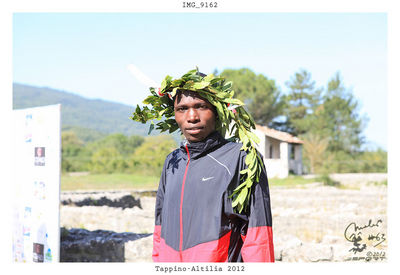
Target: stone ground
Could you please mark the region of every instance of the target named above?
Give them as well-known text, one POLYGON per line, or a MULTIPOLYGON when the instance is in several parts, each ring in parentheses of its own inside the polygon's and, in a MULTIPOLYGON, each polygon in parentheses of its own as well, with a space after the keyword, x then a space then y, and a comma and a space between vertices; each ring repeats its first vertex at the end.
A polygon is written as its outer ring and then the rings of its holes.
MULTIPOLYGON (((371 258, 367 256, 388 256, 386 253, 388 240, 382 240, 387 238, 387 186, 383 184, 375 184, 382 180, 382 175, 335 175, 335 180, 341 181, 342 187, 325 186, 319 183, 289 188, 281 187, 274 187, 270 188, 275 252, 276 261, 289 262, 351 261, 383 261, 379 258, 371 258), (346 240, 344 233, 349 224, 348 237, 352 241, 351 233, 355 233, 361 240, 354 242, 346 240), (355 228, 350 223, 355 223, 360 229, 355 232, 350 230, 355 228), (359 252, 354 253, 355 248, 362 248, 363 244, 366 248, 359 252)), ((68 205, 61 205, 60 220, 61 227, 72 228, 84 228, 88 230, 111 230, 116 232, 153 233, 155 197, 141 195, 140 200, 142 208, 136 207, 126 209, 104 206, 85 206, 79 207, 68 205)), ((151 262, 152 235, 138 240, 125 243, 125 262, 151 262)), ((98 197, 105 196, 110 199, 123 196, 130 192, 62 192, 61 199, 75 200, 87 197, 98 197)))

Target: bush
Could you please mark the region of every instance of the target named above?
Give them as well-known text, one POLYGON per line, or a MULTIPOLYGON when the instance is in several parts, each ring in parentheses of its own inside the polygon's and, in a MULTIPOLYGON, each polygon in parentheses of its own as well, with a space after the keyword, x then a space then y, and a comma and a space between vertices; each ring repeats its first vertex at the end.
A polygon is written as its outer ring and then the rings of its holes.
POLYGON ((115 147, 110 147, 108 148, 101 148, 92 155, 91 163, 90 168, 91 172, 98 173, 106 173, 121 172, 125 170, 128 166, 126 162, 122 156, 115 147))
POLYGON ((340 183, 336 181, 335 181, 327 174, 323 174, 322 176, 317 179, 322 182, 323 182, 324 185, 328 186, 332 186, 336 187, 340 186, 340 183))
POLYGON ((96 173, 102 173, 123 172, 128 171, 128 165, 130 157, 139 146, 144 142, 145 138, 140 136, 130 136, 128 137, 119 133, 108 135, 100 139, 86 143, 79 139, 74 131, 62 131, 62 171, 65 172, 90 171, 96 173))
POLYGON ((136 173, 138 172, 142 174, 153 175, 161 175, 162 169, 166 156, 173 151, 178 146, 172 137, 168 135, 161 135, 159 136, 155 136, 147 137, 144 143, 139 147, 137 149, 131 157, 129 161, 129 165, 130 169, 136 173))
POLYGON ((329 153, 329 157, 324 160, 323 168, 322 173, 387 173, 387 152, 379 149, 376 151, 368 151, 360 152, 352 154, 346 153, 342 151, 331 153, 329 153))
POLYGON ((75 133, 71 131, 66 131, 62 133, 62 162, 61 167, 63 172, 82 171, 86 171, 90 162, 90 157, 87 156, 87 152, 84 146, 83 141, 79 139, 75 133))

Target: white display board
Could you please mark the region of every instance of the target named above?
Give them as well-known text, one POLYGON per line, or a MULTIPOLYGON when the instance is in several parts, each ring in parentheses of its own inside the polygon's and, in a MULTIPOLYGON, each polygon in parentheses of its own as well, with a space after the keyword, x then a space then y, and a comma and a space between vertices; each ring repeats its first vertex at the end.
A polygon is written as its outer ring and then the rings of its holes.
POLYGON ((61 104, 48 106, 16 110, 13 111, 13 171, 12 175, 14 195, 13 202, 13 260, 17 262, 59 262, 60 231, 59 224, 60 184, 61 150, 61 119, 60 115, 61 104))

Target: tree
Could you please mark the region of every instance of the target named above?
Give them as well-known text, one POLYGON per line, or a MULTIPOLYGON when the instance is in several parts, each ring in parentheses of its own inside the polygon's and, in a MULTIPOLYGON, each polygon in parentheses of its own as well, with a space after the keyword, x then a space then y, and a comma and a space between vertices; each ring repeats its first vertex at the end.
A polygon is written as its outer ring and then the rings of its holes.
POLYGON ((87 165, 89 161, 82 156, 84 153, 84 145, 83 141, 79 139, 75 133, 71 131, 62 132, 61 138, 62 144, 61 143, 62 161, 62 171, 68 172, 77 171, 82 171, 87 169, 87 165))
POLYGON ((176 148, 177 144, 171 136, 167 135, 161 135, 155 136, 146 137, 145 142, 139 147, 137 149, 132 156, 129 164, 132 169, 136 171, 140 171, 142 173, 154 175, 160 175, 162 170, 163 165, 166 157, 170 153, 176 148))
POLYGON ((61 136, 62 142, 62 153, 64 153, 68 155, 76 155, 83 146, 83 142, 79 139, 75 133, 71 131, 65 131, 64 133, 63 131, 61 136))
POLYGON ((233 82, 233 89, 235 92, 235 96, 246 103, 246 108, 252 115, 256 123, 269 126, 270 127, 274 127, 276 121, 283 112, 284 101, 282 101, 280 92, 276 85, 274 80, 269 79, 265 76, 261 74, 256 74, 248 68, 236 69, 225 69, 220 75, 233 82))
POLYGON ((257 90, 252 97, 248 109, 257 124, 266 125, 272 128, 277 128, 280 124, 278 119, 283 113, 284 102, 272 92, 277 87, 269 85, 266 91, 257 90))
POLYGON ((363 152, 362 152, 361 156, 362 166, 361 172, 376 172, 387 173, 387 152, 380 148, 377 149, 373 151, 371 150, 367 150, 363 152))
POLYGON ((320 120, 324 122, 323 135, 329 137, 329 141, 328 150, 332 152, 342 151, 348 154, 353 154, 360 151, 365 139, 362 132, 366 122, 366 117, 361 117, 358 113, 358 103, 350 91, 346 90, 343 84, 339 73, 338 73, 327 83, 327 90, 323 97, 323 106, 320 114, 321 118, 320 120))
POLYGON ((282 129, 296 136, 306 134, 312 126, 312 118, 316 108, 320 105, 321 97, 321 89, 315 89, 315 81, 311 81, 311 74, 303 69, 293 75, 293 77, 285 83, 289 89, 289 94, 284 97, 286 104, 285 113, 287 121, 282 129))
POLYGON ((120 133, 112 134, 105 137, 104 138, 88 144, 88 148, 92 151, 96 151, 100 148, 105 148, 112 147, 117 150, 119 154, 127 156, 132 154, 135 150, 138 147, 144 142, 144 138, 140 136, 132 136, 128 137, 120 133))
POLYGON ((328 142, 328 138, 324 138, 317 134, 313 133, 309 133, 303 137, 303 148, 304 158, 309 161, 309 165, 310 173, 314 174, 315 173, 319 173, 323 172, 324 164, 327 160, 331 158, 331 155, 327 152, 328 142))
POLYGON ((120 172, 124 171, 127 165, 122 156, 115 147, 103 147, 93 153, 91 160, 91 172, 98 173, 107 173, 120 172))
POLYGON ((289 95, 285 98, 287 102, 286 112, 287 118, 287 130, 293 134, 298 135, 304 140, 304 159, 309 162, 311 172, 335 171, 338 172, 360 171, 361 168, 356 159, 360 157, 360 150, 365 138, 362 135, 365 119, 360 117, 357 102, 350 91, 344 87, 340 74, 336 73, 329 81, 325 89, 315 89, 315 82, 311 80, 311 76, 306 70, 301 70, 286 83, 290 90, 289 95))
POLYGON ((99 140, 92 142, 88 144, 87 149, 90 152, 91 160, 90 170, 95 173, 102 173, 123 172, 128 170, 129 166, 130 157, 134 152, 144 141, 144 137, 138 136, 132 136, 128 137, 120 133, 111 134, 99 140))

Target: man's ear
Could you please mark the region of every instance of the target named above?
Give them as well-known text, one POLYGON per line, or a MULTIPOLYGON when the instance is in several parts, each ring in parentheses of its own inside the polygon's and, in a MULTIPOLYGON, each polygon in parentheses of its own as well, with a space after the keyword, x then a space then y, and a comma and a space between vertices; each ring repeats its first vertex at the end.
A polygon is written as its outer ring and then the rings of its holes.
POLYGON ((217 110, 215 106, 211 104, 213 108, 213 111, 215 115, 216 121, 218 118, 218 114, 217 110))

